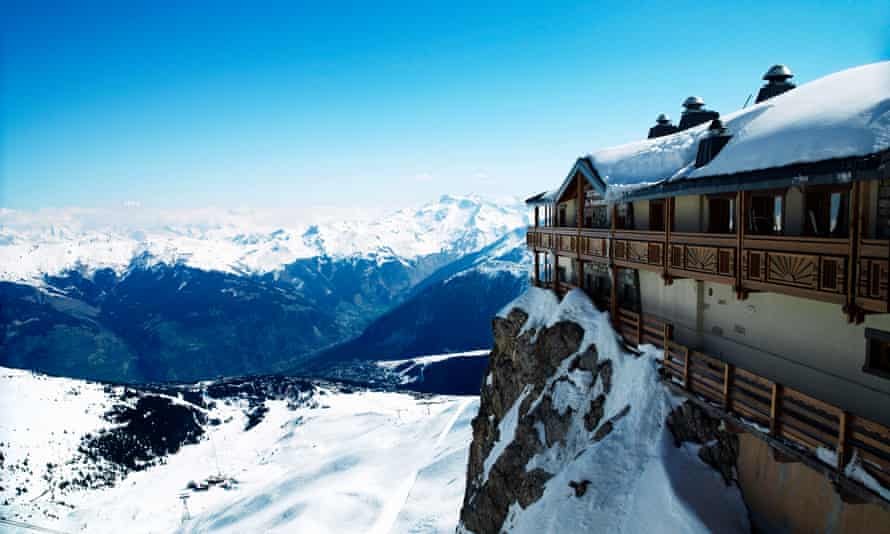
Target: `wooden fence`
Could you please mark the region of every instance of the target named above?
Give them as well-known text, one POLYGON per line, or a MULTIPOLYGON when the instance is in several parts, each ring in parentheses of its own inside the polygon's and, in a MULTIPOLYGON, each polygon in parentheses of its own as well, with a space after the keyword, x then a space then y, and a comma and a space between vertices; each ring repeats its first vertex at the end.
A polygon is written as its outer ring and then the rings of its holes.
POLYGON ((663 350, 662 366, 668 379, 679 386, 749 423, 753 423, 772 437, 781 439, 819 458, 817 450, 822 448, 836 453, 835 470, 842 472, 855 453, 861 460, 866 471, 885 487, 890 487, 890 428, 848 412, 796 390, 690 348, 672 340, 672 325, 657 317, 643 315, 624 309, 619 310, 619 331, 627 343, 633 346, 652 344, 663 350))

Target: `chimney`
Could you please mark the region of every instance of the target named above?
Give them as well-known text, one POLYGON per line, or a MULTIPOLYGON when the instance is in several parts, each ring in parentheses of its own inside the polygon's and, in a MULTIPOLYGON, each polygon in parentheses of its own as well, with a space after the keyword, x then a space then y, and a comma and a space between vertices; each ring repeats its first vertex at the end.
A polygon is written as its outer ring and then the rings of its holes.
POLYGON ((700 139, 696 158, 695 167, 699 168, 709 163, 725 146, 731 138, 723 124, 719 119, 714 119, 709 126, 707 134, 700 139))
POLYGON ((684 110, 682 113, 680 122, 678 127, 678 131, 686 130, 693 127, 719 118, 719 113, 715 111, 711 111, 704 108, 705 104, 704 100, 697 96, 689 96, 683 103, 684 110))
POLYGON ((663 113, 658 115, 656 121, 656 125, 649 129, 648 138, 656 138, 672 134, 678 131, 677 127, 671 123, 670 117, 663 113))
POLYGON ((794 76, 792 72, 787 66, 780 64, 772 66, 762 78, 768 82, 759 90, 755 103, 759 103, 797 87, 788 80, 794 76))

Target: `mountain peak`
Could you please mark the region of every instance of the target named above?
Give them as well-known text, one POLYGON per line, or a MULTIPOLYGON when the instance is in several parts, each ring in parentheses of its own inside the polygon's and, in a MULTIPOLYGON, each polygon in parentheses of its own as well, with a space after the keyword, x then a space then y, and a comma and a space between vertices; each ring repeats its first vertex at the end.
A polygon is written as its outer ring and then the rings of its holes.
POLYGON ((121 274, 129 269, 134 258, 173 265, 180 263, 207 271, 259 274, 276 271, 300 259, 315 257, 369 257, 411 260, 433 254, 464 254, 479 250, 526 223, 526 212, 520 204, 490 200, 471 195, 445 195, 416 209, 403 209, 372 221, 360 222, 340 218, 320 223, 309 219, 285 226, 265 224, 267 214, 260 212, 222 212, 211 210, 193 210, 183 213, 159 213, 154 217, 146 216, 144 208, 138 218, 111 211, 104 216, 97 210, 72 209, 34 212, 5 209, 0 215, 0 280, 32 281, 39 284, 44 275, 56 275, 78 266, 87 273, 107 268, 121 274))

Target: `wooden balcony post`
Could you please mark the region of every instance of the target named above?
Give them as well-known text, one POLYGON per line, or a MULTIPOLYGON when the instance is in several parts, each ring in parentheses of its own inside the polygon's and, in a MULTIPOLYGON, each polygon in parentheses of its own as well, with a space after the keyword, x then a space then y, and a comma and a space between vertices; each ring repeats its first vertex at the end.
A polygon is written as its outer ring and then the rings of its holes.
POLYGON ((540 284, 539 269, 540 267, 539 254, 537 251, 533 251, 534 259, 534 267, 533 272, 534 280, 534 284, 537 288, 540 284))
POLYGON ((780 428, 780 422, 779 420, 780 410, 781 390, 782 386, 774 382, 772 385, 770 409, 770 435, 774 437, 778 436, 780 428))
POLYGON ((560 282, 561 282, 559 274, 560 273, 559 264, 559 255, 554 253, 554 258, 553 279, 554 289, 558 295, 560 288, 560 282))
POLYGON ((664 322, 663 329, 663 344, 662 346, 664 351, 669 351, 669 344, 672 338, 673 327, 670 323, 664 322))
POLYGON ((691 388, 689 371, 690 367, 689 356, 690 358, 690 352, 688 346, 683 346, 684 357, 683 376, 683 385, 686 390, 690 390, 691 388))
POLYGON ((576 205, 577 209, 576 218, 577 228, 580 229, 583 225, 584 203, 583 192, 583 178, 579 173, 576 177, 576 205))
POLYGON ((737 209, 736 217, 737 223, 736 234, 737 238, 735 260, 736 280, 735 284, 736 298, 742 301, 746 296, 743 287, 743 272, 742 274, 744 253, 743 248, 745 229, 747 219, 746 214, 746 200, 747 194, 740 190, 737 194, 737 209))
POLYGON ((847 261, 846 294, 845 310, 847 314, 848 322, 858 322, 859 313, 857 309, 856 300, 859 260, 859 244, 862 221, 860 203, 861 182, 853 182, 851 186, 850 201, 849 228, 848 235, 849 249, 847 261))
POLYGON ((620 322, 619 318, 618 305, 617 280, 617 266, 610 262, 610 274, 611 278, 610 297, 610 312, 613 323, 616 327, 620 327, 620 322))
POLYGON ((535 205, 534 210, 534 226, 537 227, 539 226, 539 206, 535 205))
POLYGON ((666 284, 671 284, 672 280, 669 269, 671 245, 671 237, 674 215, 674 197, 668 197, 665 202, 664 227, 664 246, 662 251, 663 271, 662 277, 666 284))
POLYGON ((723 387, 723 407, 725 411, 729 412, 732 408, 731 390, 733 373, 733 367, 731 364, 724 362, 723 387))
POLYGON ((837 452, 837 470, 841 473, 849 460, 850 454, 848 443, 848 437, 849 421, 850 417, 846 411, 841 411, 839 419, 839 430, 837 452))

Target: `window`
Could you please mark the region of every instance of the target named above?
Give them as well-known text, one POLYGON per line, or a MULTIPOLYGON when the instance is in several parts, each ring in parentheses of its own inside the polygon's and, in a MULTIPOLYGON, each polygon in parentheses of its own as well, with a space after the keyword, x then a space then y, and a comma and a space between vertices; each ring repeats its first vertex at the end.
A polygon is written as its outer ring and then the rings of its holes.
POLYGON ((605 308, 610 299, 611 287, 611 279, 607 264, 593 262, 585 262, 583 266, 584 278, 584 285, 585 289, 588 293, 600 307, 605 308))
POLYGON ((664 225, 665 215, 665 200, 652 200, 649 205, 649 230, 656 231, 664 231, 665 227, 664 225))
POLYGON ((708 233, 734 233, 734 199, 729 197, 708 197, 708 233))
POLYGON ((567 226, 567 206, 564 204, 559 205, 558 220, 558 226, 567 226))
POLYGON ((865 328, 865 336, 867 341, 866 352, 866 360, 862 370, 867 373, 877 375, 886 378, 890 378, 890 332, 881 331, 875 329, 865 328))
POLYGON ((845 190, 814 190, 806 192, 805 199, 806 212, 805 227, 808 235, 828 237, 846 237, 848 229, 848 217, 849 193, 845 190))
POLYGON ((780 194, 756 194, 751 197, 751 203, 748 221, 748 232, 754 235, 760 235, 781 234, 783 229, 783 196, 780 194))
POLYGON ((590 228, 609 228, 608 213, 608 207, 604 204, 585 207, 585 227, 590 228))
POLYGON ((623 203, 618 205, 617 210, 617 217, 616 226, 620 229, 633 229, 634 225, 633 212, 633 205, 629 203, 623 203))

